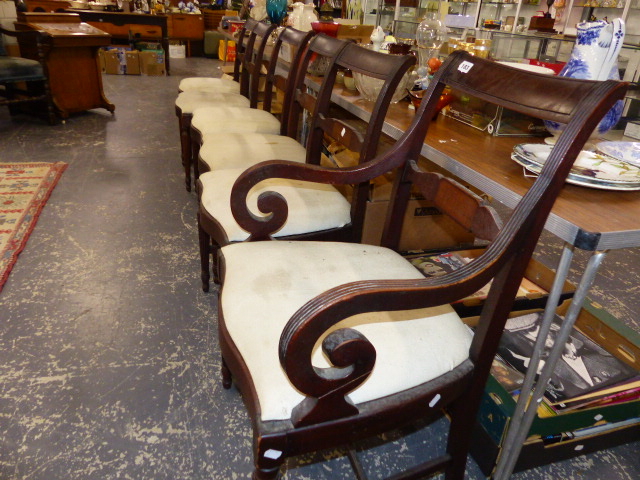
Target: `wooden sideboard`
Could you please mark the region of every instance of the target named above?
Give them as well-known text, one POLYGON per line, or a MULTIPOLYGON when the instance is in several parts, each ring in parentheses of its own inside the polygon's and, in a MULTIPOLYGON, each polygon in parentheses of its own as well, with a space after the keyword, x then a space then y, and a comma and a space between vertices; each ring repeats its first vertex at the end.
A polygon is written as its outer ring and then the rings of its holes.
POLYGON ((193 41, 198 42, 204 42, 204 14, 189 14, 173 13, 168 15, 168 34, 170 39, 184 41, 186 44, 186 53, 187 57, 191 56, 191 44, 193 41))

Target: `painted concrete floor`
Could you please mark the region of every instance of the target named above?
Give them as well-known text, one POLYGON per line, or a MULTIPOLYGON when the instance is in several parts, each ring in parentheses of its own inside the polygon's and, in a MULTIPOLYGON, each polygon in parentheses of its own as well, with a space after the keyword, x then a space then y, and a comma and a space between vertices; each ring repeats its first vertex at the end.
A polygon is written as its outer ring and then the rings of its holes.
MULTIPOLYGON (((222 389, 218 376, 219 360, 216 336, 216 294, 203 294, 199 285, 195 195, 184 190, 174 103, 179 80, 185 76, 215 74, 218 62, 204 59, 172 60, 172 77, 104 76, 106 96, 117 106, 115 117, 100 109, 79 115, 58 126, 50 126, 29 117, 10 118, 5 108, 0 113, 0 162, 65 161, 69 163, 0 296, 0 479, 66 479, 247 479, 252 469, 250 425, 238 392, 222 389)), ((513 475, 517 479, 599 479, 628 480, 640 478, 640 442, 513 475)), ((640 258, 638 249, 610 254, 591 295, 639 332, 637 300, 640 258)), ((388 436, 389 444, 376 439, 360 455, 372 479, 394 472, 441 447, 446 425, 441 421, 408 434, 388 436)), ((284 479, 354 479, 342 452, 325 452, 288 461, 284 479)), ((558 255, 558 242, 546 235, 539 254, 551 266, 558 255)), ((472 459, 467 470, 470 479, 484 478, 472 459)))

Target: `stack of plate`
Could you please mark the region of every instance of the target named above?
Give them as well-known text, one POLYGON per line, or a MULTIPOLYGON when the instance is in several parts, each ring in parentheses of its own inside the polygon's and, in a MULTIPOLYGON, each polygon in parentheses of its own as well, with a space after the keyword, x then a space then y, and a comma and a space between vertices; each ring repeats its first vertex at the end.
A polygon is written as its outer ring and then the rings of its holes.
MULTIPOLYGON (((625 160, 604 154, 600 148, 603 144, 614 143, 633 143, 631 142, 602 142, 598 147, 598 152, 582 151, 576 160, 567 178, 567 182, 572 184, 606 190, 618 190, 625 191, 640 190, 640 158, 635 165, 625 160)), ((553 147, 546 144, 518 144, 514 149, 511 158, 526 169, 534 173, 539 174, 553 147)), ((603 145, 605 150, 612 151, 612 146, 603 145)), ((632 155, 625 149, 627 156, 632 155)), ((618 149, 622 148, 617 144, 618 149)))

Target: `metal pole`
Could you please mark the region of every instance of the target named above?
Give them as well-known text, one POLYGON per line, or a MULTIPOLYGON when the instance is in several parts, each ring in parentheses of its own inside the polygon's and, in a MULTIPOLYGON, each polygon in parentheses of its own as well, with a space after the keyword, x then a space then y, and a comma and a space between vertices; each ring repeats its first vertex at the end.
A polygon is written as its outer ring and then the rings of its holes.
MULTIPOLYGON (((541 401, 547 384, 560 357, 571 332, 576 319, 584 303, 586 296, 592 285, 598 270, 607 253, 607 251, 594 253, 590 259, 577 288, 573 299, 546 361, 535 386, 533 384, 545 343, 554 315, 552 311, 557 303, 552 303, 551 295, 546 307, 542 325, 534 349, 534 353, 531 359, 513 419, 509 426, 507 434, 503 443, 504 447, 499 459, 493 476, 494 480, 505 480, 509 478, 514 468, 522 446, 528 435, 531 425, 536 414, 538 405, 541 401)), ((565 246, 556 277, 552 290, 553 294, 564 282, 571 258, 573 247, 565 246)))

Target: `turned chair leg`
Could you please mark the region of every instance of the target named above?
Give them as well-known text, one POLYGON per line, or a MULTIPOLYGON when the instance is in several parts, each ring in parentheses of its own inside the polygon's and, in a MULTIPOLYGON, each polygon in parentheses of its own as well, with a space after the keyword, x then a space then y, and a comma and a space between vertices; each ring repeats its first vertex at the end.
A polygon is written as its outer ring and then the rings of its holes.
POLYGON ((182 163, 185 174, 185 182, 186 190, 190 192, 191 190, 191 145, 189 129, 190 129, 190 121, 183 116, 185 115, 180 115, 179 118, 180 135, 182 163))
POLYGON ((476 416, 477 410, 468 408, 467 404, 468 396, 451 403, 448 408, 452 416, 447 451, 450 455, 451 459, 445 469, 445 480, 463 480, 465 475, 467 460, 471 439, 470 425, 473 426, 476 416))
POLYGON ((212 239, 210 246, 211 260, 213 277, 213 281, 216 285, 220 285, 220 274, 219 269, 218 254, 221 247, 212 239))
POLYGON ((201 265, 201 276, 202 288, 204 292, 208 292, 210 287, 210 265, 209 260, 211 253, 211 239, 205 230, 201 227, 199 215, 198 216, 198 223, 199 245, 201 265))
MULTIPOLYGON (((193 172, 194 182, 197 182, 199 175, 199 169, 198 162, 200 146, 200 142, 199 139, 192 139, 191 144, 191 162, 193 165, 193 172)), ((196 191, 198 186, 196 185, 196 191)))
POLYGON ((223 388, 228 389, 230 389, 232 385, 232 374, 225 361, 223 357, 222 359, 221 366, 220 373, 221 371, 222 382, 223 388))
POLYGON ((252 475, 252 480, 275 480, 279 478, 280 474, 280 468, 274 469, 265 470, 256 468, 252 475))

